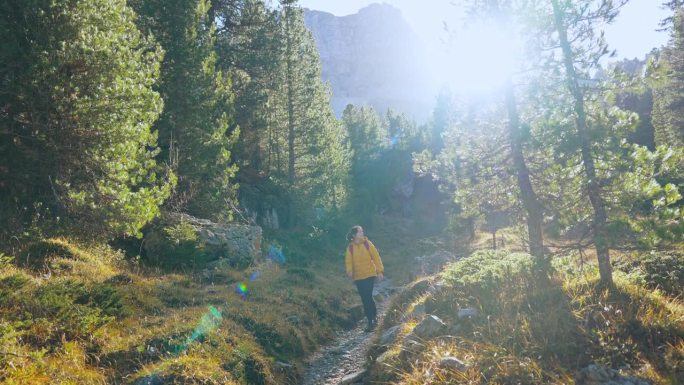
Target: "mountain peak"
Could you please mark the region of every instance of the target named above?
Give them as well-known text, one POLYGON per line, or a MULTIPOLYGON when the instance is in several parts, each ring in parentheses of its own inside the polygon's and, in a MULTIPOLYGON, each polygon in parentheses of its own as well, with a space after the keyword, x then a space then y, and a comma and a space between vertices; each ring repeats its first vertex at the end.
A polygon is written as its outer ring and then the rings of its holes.
POLYGON ((379 113, 384 113, 388 108, 405 113, 417 120, 426 120, 432 103, 432 95, 428 88, 430 83, 427 79, 427 67, 424 62, 425 54, 418 37, 404 18, 400 10, 391 5, 374 3, 360 10, 355 14, 339 17, 324 12, 305 10, 305 22, 315 40, 320 54, 323 80, 331 84, 333 109, 339 117, 347 104, 370 105, 379 113))

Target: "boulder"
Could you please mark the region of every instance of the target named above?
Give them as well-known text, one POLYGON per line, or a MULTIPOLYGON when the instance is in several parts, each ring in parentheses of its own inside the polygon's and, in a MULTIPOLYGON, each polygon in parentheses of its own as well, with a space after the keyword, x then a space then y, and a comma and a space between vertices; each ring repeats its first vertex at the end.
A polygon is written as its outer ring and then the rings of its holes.
POLYGON ((361 383, 367 372, 363 370, 344 376, 342 379, 339 383, 339 385, 348 385, 357 383, 361 383))
POLYGON ((381 366, 385 365, 389 365, 389 361, 395 356, 395 353, 390 350, 385 352, 378 357, 375 361, 376 364, 381 366))
POLYGON ((465 371, 469 367, 464 363, 455 357, 447 356, 440 359, 437 366, 442 369, 450 369, 458 371, 465 371))
POLYGON ((447 330, 448 326, 438 317, 434 315, 427 315, 414 329, 411 334, 414 335, 419 339, 423 340, 437 337, 443 334, 447 330))
POLYGON ((576 385, 651 385, 648 381, 635 377, 628 377, 620 375, 618 371, 601 365, 592 364, 578 372, 575 377, 575 381, 576 385))
POLYGON ((458 310, 457 314, 458 318, 470 318, 474 317, 478 315, 478 313, 477 309, 470 307, 466 307, 468 308, 463 308, 458 310))
MULTIPOLYGON (((219 260, 229 267, 246 267, 256 258, 260 257, 262 236, 262 230, 259 226, 255 226, 235 223, 217 223, 183 214, 174 213, 165 215, 145 234, 144 248, 150 260, 162 262, 166 259, 184 260, 188 263, 219 260)), ((222 266, 210 266, 211 270, 224 267, 222 266)))
POLYGON ((410 361, 425 348, 425 345, 417 339, 415 335, 411 334, 404 339, 402 343, 401 350, 399 357, 400 360, 406 363, 410 361))
POLYGON ((401 325, 397 325, 390 328, 383 332, 379 339, 378 344, 382 346, 388 346, 394 343, 398 337, 401 330, 401 325))

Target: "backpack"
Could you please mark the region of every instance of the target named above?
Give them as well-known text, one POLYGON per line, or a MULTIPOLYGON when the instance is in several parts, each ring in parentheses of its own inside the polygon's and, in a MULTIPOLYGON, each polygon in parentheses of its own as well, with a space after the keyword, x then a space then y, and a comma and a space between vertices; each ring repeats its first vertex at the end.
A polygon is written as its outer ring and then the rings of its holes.
MULTIPOLYGON (((350 243, 348 247, 349 252, 352 257, 353 257, 353 243, 350 243)), ((365 248, 366 248, 370 255, 370 248, 368 240, 365 240, 364 243, 365 248)))

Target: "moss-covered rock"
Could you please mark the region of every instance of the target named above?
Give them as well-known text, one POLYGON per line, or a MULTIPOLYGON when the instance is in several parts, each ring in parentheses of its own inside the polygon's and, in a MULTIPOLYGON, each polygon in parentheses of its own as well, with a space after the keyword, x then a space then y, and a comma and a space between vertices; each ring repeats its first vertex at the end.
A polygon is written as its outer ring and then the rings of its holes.
POLYGON ((260 227, 240 224, 222 224, 181 214, 166 214, 153 225, 145 234, 144 248, 147 258, 150 262, 170 267, 191 267, 202 266, 211 261, 221 259, 234 268, 245 268, 260 256, 262 236, 262 231, 260 227))

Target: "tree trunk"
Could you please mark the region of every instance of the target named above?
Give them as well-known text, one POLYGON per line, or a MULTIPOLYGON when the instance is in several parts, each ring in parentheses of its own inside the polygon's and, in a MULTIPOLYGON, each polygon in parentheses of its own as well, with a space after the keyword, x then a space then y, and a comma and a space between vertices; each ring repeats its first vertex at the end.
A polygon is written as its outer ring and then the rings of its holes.
POLYGON ((582 161, 584 165, 585 174, 588 180, 587 192, 594 212, 594 243, 597 254, 601 282, 608 286, 613 286, 612 273, 605 231, 607 219, 605 204, 601 195, 601 189, 597 179, 594 161, 591 151, 591 144, 588 133, 583 95, 573 63, 573 55, 564 24, 564 20, 558 5, 558 0, 551 0, 553 8, 555 24, 558 34, 566 71, 566 81, 574 101, 575 121, 577 131, 580 142, 582 161))
POLYGON ((509 121, 509 135, 514 166, 517 176, 518 186, 521 192, 521 197, 525 208, 527 212, 527 223, 530 254, 538 258, 544 258, 542 225, 543 221, 542 217, 543 213, 542 207, 532 186, 528 168, 525 161, 522 144, 523 140, 513 89, 513 85, 510 76, 506 82, 505 97, 509 121))

